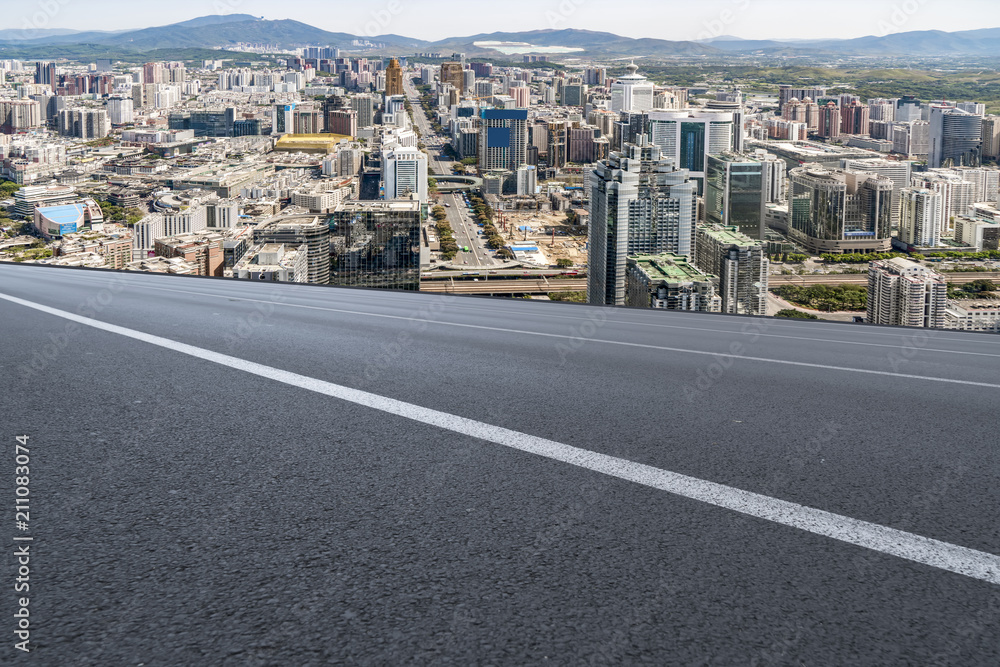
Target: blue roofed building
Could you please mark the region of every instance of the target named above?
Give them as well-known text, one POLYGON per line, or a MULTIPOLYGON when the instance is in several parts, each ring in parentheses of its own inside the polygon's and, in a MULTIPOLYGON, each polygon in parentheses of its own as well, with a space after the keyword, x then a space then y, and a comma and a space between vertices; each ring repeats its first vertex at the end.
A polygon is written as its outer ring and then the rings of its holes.
POLYGON ((34 225, 41 235, 47 239, 59 238, 80 231, 85 225, 103 222, 103 215, 99 206, 94 200, 87 199, 75 203, 41 207, 37 207, 34 212, 34 225))

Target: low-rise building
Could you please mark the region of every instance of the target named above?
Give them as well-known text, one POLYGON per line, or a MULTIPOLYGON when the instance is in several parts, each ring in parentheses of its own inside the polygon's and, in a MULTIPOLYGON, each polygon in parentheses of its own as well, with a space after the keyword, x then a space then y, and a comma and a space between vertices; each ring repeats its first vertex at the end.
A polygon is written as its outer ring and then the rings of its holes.
POLYGON ((196 275, 222 277, 224 265, 223 252, 224 235, 209 231, 200 231, 161 238, 154 240, 154 251, 156 256, 168 258, 180 258, 190 262, 197 267, 196 275))
POLYGON ((980 331, 1000 333, 1000 305, 990 305, 986 306, 974 305, 964 306, 955 302, 950 302, 945 309, 943 328, 967 331, 980 331))
POLYGON ((666 253, 657 255, 644 255, 628 257, 627 261, 625 305, 633 307, 703 312, 721 312, 722 300, 716 290, 718 280, 715 276, 704 273, 689 262, 687 256, 666 253))
POLYGON ((310 247, 305 244, 294 247, 278 243, 269 243, 252 247, 246 254, 233 268, 233 276, 240 279, 259 281, 304 283, 308 282, 309 270, 308 256, 310 247))

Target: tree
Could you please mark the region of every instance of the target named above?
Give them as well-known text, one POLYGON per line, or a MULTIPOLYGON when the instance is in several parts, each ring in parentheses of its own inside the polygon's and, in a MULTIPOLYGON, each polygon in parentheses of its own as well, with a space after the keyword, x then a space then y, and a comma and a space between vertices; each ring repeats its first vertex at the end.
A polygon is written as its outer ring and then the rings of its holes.
POLYGON ((805 319, 816 320, 820 319, 816 315, 792 309, 784 309, 776 313, 775 317, 795 319, 805 319))
POLYGON ((573 266, 572 260, 565 258, 559 258, 556 263, 558 268, 568 268, 573 266))

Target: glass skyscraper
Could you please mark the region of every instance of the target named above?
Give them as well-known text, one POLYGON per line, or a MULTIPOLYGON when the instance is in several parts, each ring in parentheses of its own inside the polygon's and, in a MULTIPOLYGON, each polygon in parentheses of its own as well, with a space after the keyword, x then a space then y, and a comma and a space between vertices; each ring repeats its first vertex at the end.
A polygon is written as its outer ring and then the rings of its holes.
POLYGON ((330 284, 335 285, 385 289, 418 291, 420 280, 420 239, 423 208, 417 200, 399 200, 395 201, 356 201, 346 202, 339 206, 329 219, 330 237, 330 284))

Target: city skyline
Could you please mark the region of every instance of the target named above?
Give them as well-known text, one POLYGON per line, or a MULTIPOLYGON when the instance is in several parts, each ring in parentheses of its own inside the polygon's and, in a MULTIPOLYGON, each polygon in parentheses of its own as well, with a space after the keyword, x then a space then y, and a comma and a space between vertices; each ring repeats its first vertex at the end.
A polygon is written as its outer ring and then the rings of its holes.
POLYGON ((696 41, 728 36, 757 40, 844 39, 922 30, 959 31, 983 29, 981 18, 993 6, 985 0, 966 0, 957 5, 936 0, 915 0, 911 2, 846 0, 842 4, 858 10, 840 12, 818 24, 807 14, 789 11, 800 6, 791 0, 707 0, 696 7, 679 2, 651 3, 645 0, 625 0, 613 14, 589 0, 566 0, 543 3, 512 0, 503 15, 491 18, 488 26, 469 21, 469 3, 456 0, 433 0, 421 2, 393 0, 375 5, 364 3, 319 6, 299 0, 283 3, 280 15, 275 13, 274 5, 256 0, 222 0, 208 7, 192 0, 179 0, 171 5, 175 20, 165 20, 161 11, 148 10, 122 0, 109 0, 84 6, 71 0, 58 0, 46 9, 30 3, 8 11, 10 30, 127 31, 172 24, 207 15, 247 14, 271 20, 291 19, 330 31, 366 36, 393 34, 429 41, 496 32, 573 29, 609 32, 632 38, 649 38, 679 41, 696 41), (779 25, 773 17, 782 16, 779 25))

